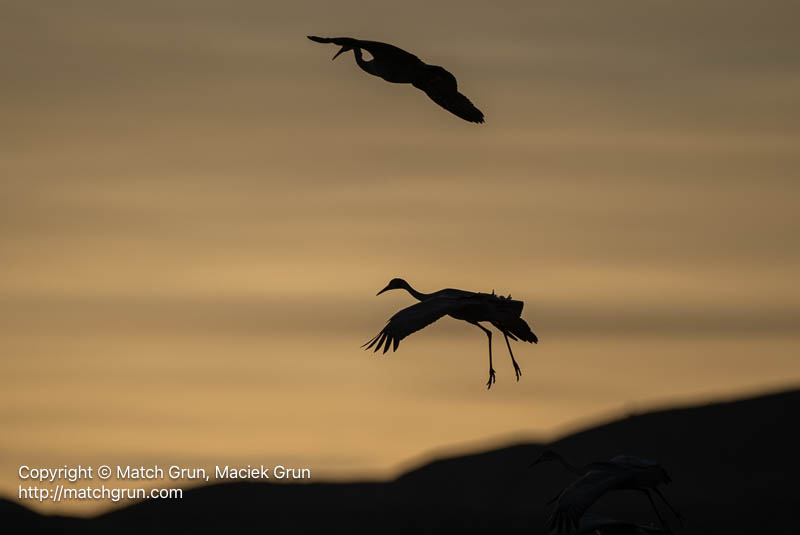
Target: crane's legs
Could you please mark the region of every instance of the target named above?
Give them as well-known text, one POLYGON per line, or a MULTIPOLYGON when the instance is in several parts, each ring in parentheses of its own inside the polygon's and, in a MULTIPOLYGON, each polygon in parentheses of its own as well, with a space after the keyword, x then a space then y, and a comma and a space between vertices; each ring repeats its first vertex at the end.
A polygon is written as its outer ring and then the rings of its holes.
POLYGON ((492 335, 491 331, 476 322, 469 322, 478 327, 486 333, 488 338, 489 348, 489 379, 487 383, 487 389, 491 388, 492 384, 496 382, 495 373, 492 363, 492 335))
POLYGON ((561 489, 558 493, 545 503, 549 506, 554 503, 560 498, 563 493, 565 489, 561 489))
POLYGON ((653 489, 655 491, 664 503, 665 503, 680 522, 682 527, 685 527, 685 517, 676 510, 666 499, 657 487, 653 489))
POLYGON ((652 495, 649 489, 639 489, 646 494, 659 520, 661 524, 664 528, 667 533, 672 533, 669 527, 661 516, 652 497, 652 495))
POLYGON ((520 368, 514 357, 507 334, 503 332, 505 339, 511 358, 514 368, 517 382, 518 382, 522 373, 520 368))

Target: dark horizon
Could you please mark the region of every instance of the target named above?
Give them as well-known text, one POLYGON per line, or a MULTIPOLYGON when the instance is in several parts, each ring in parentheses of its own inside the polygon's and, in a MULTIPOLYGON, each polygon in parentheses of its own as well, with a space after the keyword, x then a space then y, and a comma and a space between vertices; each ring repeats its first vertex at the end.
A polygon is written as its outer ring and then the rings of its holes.
MULTIPOLYGON (((392 476, 400 464, 432 451, 487 447, 506 436, 553 438, 564 430, 642 408, 738 397, 800 383, 800 263, 797 171, 800 167, 800 91, 796 2, 612 2, 558 4, 513 0, 498 9, 477 0, 378 4, 360 1, 288 3, 194 1, 114 3, 93 0, 46 2, 9 4, 0 22, 3 115, 0 247, 0 341, 0 495, 17 495, 19 466, 241 464, 268 459, 336 478, 392 476), (425 293, 450 288, 514 296, 539 343, 513 346, 523 375, 517 383, 501 334, 493 339, 497 383, 486 392, 486 336, 473 326, 446 317, 405 339, 396 353, 378 357, 359 348, 414 299, 396 292, 374 295, 396 276, 425 293), (391 43, 451 72, 487 121, 474 125, 441 108, 420 90, 367 75, 348 52, 331 62, 335 47, 308 41, 306 35, 343 35, 391 43)), ((100 501, 32 507, 49 512, 90 515, 109 506, 100 501)))
MULTIPOLYGON (((82 521, 61 517, 34 517, 11 502, 0 501, 0 509, 8 519, 18 516, 33 527, 71 532, 134 532, 140 528, 162 533, 182 529, 200 533, 217 531, 223 517, 228 529, 250 529, 267 521, 278 532, 282 528, 316 532, 324 526, 347 524, 351 533, 374 532, 377 524, 389 533, 458 524, 467 532, 484 532, 487 527, 505 532, 545 533, 544 520, 552 509, 544 502, 575 477, 556 463, 528 467, 544 450, 551 449, 579 464, 633 451, 656 461, 668 470, 672 480, 662 491, 686 519, 679 533, 708 533, 710 528, 727 533, 751 533, 754 528, 776 533, 792 533, 791 483, 798 474, 798 465, 789 463, 800 444, 800 434, 793 428, 794 415, 800 408, 800 388, 753 397, 632 415, 566 436, 552 443, 516 441, 501 446, 433 458, 409 468, 397 477, 383 480, 251 482, 228 481, 186 489, 181 500, 148 500, 123 506, 82 521), (754 477, 770 483, 768 487, 741 485, 754 477), (724 513, 734 501, 740 506, 738 516, 724 513), (303 511, 316 511, 317 515, 299 514, 303 511)), ((658 525, 645 497, 637 492, 616 491, 597 502, 586 519, 615 519, 647 525, 658 525)), ((674 517, 667 523, 679 528, 674 517)))

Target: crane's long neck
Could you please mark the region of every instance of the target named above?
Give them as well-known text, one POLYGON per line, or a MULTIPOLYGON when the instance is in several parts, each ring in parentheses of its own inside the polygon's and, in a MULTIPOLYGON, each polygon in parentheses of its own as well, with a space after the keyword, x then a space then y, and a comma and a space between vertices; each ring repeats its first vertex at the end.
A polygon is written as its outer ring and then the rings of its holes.
POLYGON ((555 459, 559 461, 566 469, 578 475, 583 475, 586 470, 572 464, 559 454, 554 452, 555 459))
POLYGON ((403 281, 404 283, 403 288, 407 290, 413 297, 420 301, 422 301, 430 297, 430 294, 421 293, 416 290, 407 282, 403 281))
POLYGON ((374 67, 374 60, 370 61, 364 61, 361 49, 356 47, 353 49, 356 61, 360 68, 370 74, 377 75, 374 67))

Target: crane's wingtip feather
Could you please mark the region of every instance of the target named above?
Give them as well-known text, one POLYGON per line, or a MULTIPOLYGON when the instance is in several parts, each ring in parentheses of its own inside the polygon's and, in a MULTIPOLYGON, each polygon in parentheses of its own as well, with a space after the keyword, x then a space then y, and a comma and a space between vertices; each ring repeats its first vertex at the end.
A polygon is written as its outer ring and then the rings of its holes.
POLYGON ((365 350, 369 350, 379 337, 381 333, 377 333, 379 334, 377 335, 367 342, 361 346, 362 348, 366 346, 365 350))
POLYGON ((387 333, 384 331, 382 331, 381 336, 374 350, 377 354, 377 351, 381 349, 382 345, 387 341, 387 333))

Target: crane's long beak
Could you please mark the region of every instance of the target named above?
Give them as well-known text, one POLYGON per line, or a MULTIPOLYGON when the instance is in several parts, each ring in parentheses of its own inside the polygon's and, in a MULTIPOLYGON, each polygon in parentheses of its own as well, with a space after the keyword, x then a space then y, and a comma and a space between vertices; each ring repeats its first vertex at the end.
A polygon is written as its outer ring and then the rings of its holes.
POLYGON ((392 285, 387 285, 387 286, 376 294, 376 296, 380 295, 381 294, 388 290, 393 289, 390 286, 392 285))
POLYGON ((336 59, 339 55, 352 49, 351 48, 351 47, 346 46, 342 46, 342 48, 333 56, 332 61, 336 59))

